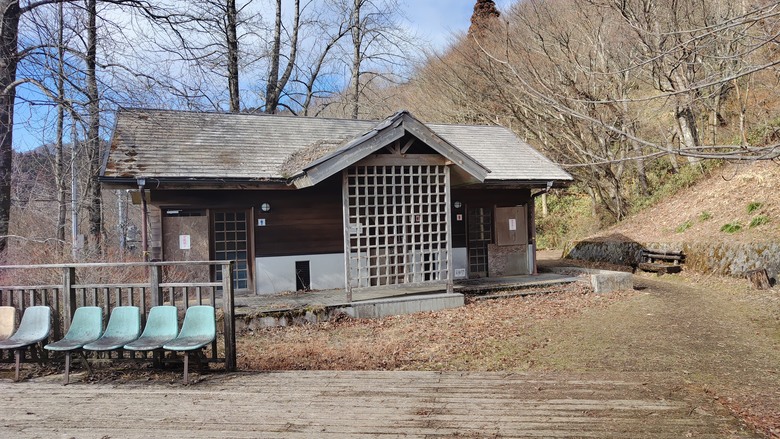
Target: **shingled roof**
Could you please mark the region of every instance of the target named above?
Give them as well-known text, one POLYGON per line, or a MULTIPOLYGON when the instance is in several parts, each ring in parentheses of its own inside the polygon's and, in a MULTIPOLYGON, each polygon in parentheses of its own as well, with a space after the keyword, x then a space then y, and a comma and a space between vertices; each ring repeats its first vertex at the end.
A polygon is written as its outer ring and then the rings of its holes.
MULTIPOLYGON (((118 112, 114 134, 101 174, 103 182, 141 178, 191 180, 238 179, 260 181, 287 181, 297 171, 328 156, 385 127, 387 122, 409 114, 401 111, 384 122, 284 116, 259 114, 235 114, 136 109, 125 109, 118 112)), ((465 157, 488 172, 484 181, 571 181, 572 177, 505 128, 496 126, 481 126, 425 124, 425 126, 461 157, 465 157)))

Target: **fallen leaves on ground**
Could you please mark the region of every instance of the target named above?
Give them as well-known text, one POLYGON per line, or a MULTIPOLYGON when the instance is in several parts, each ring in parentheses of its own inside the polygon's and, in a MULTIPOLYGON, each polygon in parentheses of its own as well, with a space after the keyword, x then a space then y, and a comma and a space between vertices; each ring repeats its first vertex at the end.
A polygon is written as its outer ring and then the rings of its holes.
POLYGON ((528 340, 527 329, 537 321, 560 319, 579 314, 587 308, 604 306, 636 293, 630 292, 596 295, 583 283, 576 283, 549 294, 533 294, 523 297, 475 301, 462 308, 369 320, 344 319, 313 325, 265 329, 238 338, 239 368, 254 370, 493 370, 526 369, 530 366, 528 353, 543 346, 546 340, 528 340))

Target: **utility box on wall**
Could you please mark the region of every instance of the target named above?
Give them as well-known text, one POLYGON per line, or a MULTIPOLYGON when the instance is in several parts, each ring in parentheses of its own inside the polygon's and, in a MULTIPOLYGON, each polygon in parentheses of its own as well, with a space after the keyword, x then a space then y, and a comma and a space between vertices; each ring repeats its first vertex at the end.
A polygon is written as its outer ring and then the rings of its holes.
POLYGON ((528 245, 528 234, 526 206, 516 206, 514 207, 500 207, 495 209, 495 244, 501 246, 528 245))

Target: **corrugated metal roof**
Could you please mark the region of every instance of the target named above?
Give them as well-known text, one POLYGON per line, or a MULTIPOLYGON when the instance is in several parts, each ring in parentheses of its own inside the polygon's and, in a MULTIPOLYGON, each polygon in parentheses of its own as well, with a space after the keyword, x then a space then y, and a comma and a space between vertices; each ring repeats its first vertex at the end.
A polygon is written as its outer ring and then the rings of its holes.
MULTIPOLYGON (((102 175, 108 178, 159 178, 252 179, 262 180, 287 178, 282 169, 294 153, 310 147, 317 142, 330 142, 341 139, 354 139, 374 129, 378 121, 332 119, 255 114, 233 114, 137 109, 124 109, 117 114, 116 127, 102 175)), ((518 180, 549 180, 570 181, 572 177, 503 127, 430 124, 425 124, 442 138, 472 157, 491 171, 485 181, 518 180)))

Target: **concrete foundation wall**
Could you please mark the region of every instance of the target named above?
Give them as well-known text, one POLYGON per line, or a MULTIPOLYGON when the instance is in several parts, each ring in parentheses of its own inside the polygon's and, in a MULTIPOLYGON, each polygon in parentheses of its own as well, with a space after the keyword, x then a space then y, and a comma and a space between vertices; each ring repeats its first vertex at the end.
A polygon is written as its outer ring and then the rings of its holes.
POLYGON ((622 265, 635 265, 639 263, 640 251, 643 247, 669 251, 681 251, 687 256, 683 267, 701 272, 740 277, 750 270, 759 269, 766 269, 770 278, 777 280, 780 273, 780 243, 773 242, 755 243, 727 242, 707 243, 701 242, 679 243, 601 242, 583 241, 574 244, 564 251, 564 257, 584 260, 605 262, 622 265))
POLYGON ((255 282, 257 294, 270 294, 288 291, 294 291, 296 287, 295 265, 296 261, 310 261, 311 288, 317 290, 344 288, 345 284, 344 269, 344 253, 337 254, 289 256, 281 257, 264 257, 255 259, 255 282))
POLYGON ((488 244, 488 271, 490 277, 495 277, 519 275, 526 275, 532 273, 528 261, 528 245, 514 245, 502 246, 494 244, 488 244))
POLYGON ((468 252, 467 248, 452 248, 453 255, 453 259, 454 279, 464 279, 468 278, 468 252))
POLYGON ((355 318, 381 318, 390 316, 442 310, 462 307, 465 303, 465 298, 463 294, 455 293, 442 293, 420 296, 398 297, 366 301, 302 311, 298 310, 279 311, 270 313, 266 315, 246 315, 236 319, 236 331, 255 330, 270 327, 312 324, 323 322, 345 315, 355 318))
MULTIPOLYGON (((264 257, 255 259, 255 284, 257 294, 270 294, 296 290, 295 265, 296 261, 310 261, 311 277, 311 287, 316 290, 335 289, 345 288, 344 268, 344 253, 335 254, 290 256, 278 257, 264 257)), ((455 279, 464 279, 468 277, 468 253, 466 248, 453 248, 453 270, 463 270, 463 276, 454 276, 455 279)))

